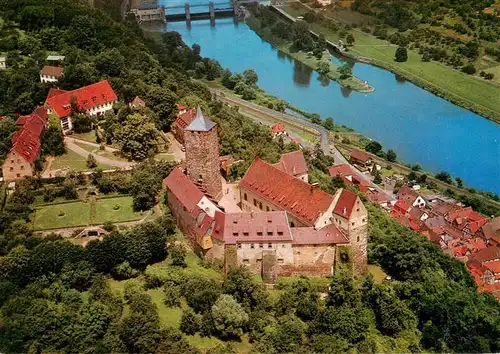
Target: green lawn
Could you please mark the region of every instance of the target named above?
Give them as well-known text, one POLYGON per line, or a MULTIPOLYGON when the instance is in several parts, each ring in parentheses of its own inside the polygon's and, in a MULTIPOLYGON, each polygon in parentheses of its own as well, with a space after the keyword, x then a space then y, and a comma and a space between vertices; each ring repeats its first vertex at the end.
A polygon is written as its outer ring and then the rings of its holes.
MULTIPOLYGON (((378 64, 401 74, 428 90, 439 90, 446 97, 467 108, 473 108, 485 115, 500 121, 500 107, 499 103, 500 88, 483 80, 479 80, 454 69, 434 61, 428 62, 422 62, 419 54, 413 51, 408 50, 408 61, 403 63, 395 63, 394 57, 397 46, 393 45, 386 41, 380 40, 375 37, 353 28, 352 32, 355 38, 355 44, 349 51, 360 57, 370 58, 374 64, 378 64)), ((339 40, 338 33, 313 22, 310 27, 313 31, 324 34, 326 39, 335 43, 339 40)), ((285 5, 284 10, 293 16, 303 16, 308 10, 304 7, 297 9, 285 5)))
POLYGON ((94 143, 96 143, 96 134, 94 130, 91 131, 86 133, 74 134, 71 136, 74 138, 83 140, 88 141, 94 143))
POLYGON ((99 224, 103 223, 107 221, 118 222, 123 222, 136 220, 140 219, 146 215, 144 212, 134 212, 133 209, 132 197, 128 196, 123 197, 109 198, 102 199, 98 199, 95 204, 95 216, 93 222, 99 224), (117 210, 113 209, 118 206, 117 210))
MULTIPOLYGON (((81 156, 71 150, 67 149, 66 154, 59 156, 55 157, 55 159, 52 163, 51 168, 52 171, 59 170, 71 170, 77 172, 90 170, 86 164, 86 157, 81 156)), ((97 169, 98 167, 104 170, 112 169, 115 167, 104 164, 98 163, 97 169)))
POLYGON ((33 224, 35 230, 40 230, 75 227, 99 224, 109 221, 116 223, 130 221, 139 220, 147 214, 143 212, 139 213, 132 211, 132 197, 128 196, 121 196, 112 198, 98 199, 95 203, 95 211, 93 212, 92 202, 75 201, 75 202, 37 206, 35 211, 33 224), (119 210, 114 210, 114 206, 119 206, 119 210), (62 212, 65 215, 59 216, 62 212))
POLYGON ((90 204, 78 201, 69 203, 42 206, 37 208, 34 213, 34 220, 33 224, 35 230, 55 229, 58 228, 84 226, 88 226, 90 215, 90 204), (59 216, 60 212, 65 214, 63 216, 59 216))
POLYGON ((156 160, 171 161, 175 161, 175 157, 171 154, 167 153, 160 153, 154 156, 156 160))

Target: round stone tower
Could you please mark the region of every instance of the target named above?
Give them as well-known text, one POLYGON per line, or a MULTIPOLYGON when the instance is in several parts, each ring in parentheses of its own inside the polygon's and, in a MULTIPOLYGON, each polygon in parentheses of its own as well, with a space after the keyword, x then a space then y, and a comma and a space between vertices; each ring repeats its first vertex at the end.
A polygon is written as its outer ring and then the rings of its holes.
POLYGON ((219 149, 218 135, 216 124, 203 114, 200 107, 198 105, 196 116, 189 125, 185 128, 184 133, 186 161, 186 168, 188 176, 201 185, 204 191, 218 201, 222 195, 222 184, 220 172, 219 149))

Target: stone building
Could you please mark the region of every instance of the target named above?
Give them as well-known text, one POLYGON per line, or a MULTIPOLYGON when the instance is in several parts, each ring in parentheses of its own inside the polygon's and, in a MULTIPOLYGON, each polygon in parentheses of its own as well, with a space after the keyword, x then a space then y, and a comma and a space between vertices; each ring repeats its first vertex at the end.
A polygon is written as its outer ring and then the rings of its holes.
POLYGON ((209 118, 204 116, 200 107, 198 107, 194 118, 184 130, 184 135, 186 155, 186 168, 188 176, 193 180, 200 184, 206 193, 215 199, 222 197, 222 182, 220 173, 219 150, 217 127, 209 118))
POLYGON ((107 79, 72 91, 67 91, 56 89, 50 91, 46 100, 45 105, 49 114, 54 114, 60 121, 63 132, 66 133, 72 130, 72 123, 71 119, 72 109, 72 104, 76 104, 79 110, 91 116, 100 115, 105 113, 113 108, 113 104, 117 102, 117 97, 107 79))
POLYGON ((41 150, 41 144, 40 139, 48 119, 48 115, 43 107, 39 107, 30 116, 21 116, 18 122, 22 122, 18 131, 13 134, 12 139, 12 146, 5 158, 2 168, 3 177, 5 181, 13 181, 22 179, 28 176, 36 175, 35 162, 39 155, 41 150))
POLYGON ((176 118, 176 120, 172 123, 171 127, 171 131, 175 138, 179 143, 184 144, 184 132, 185 128, 189 125, 196 116, 197 110, 194 108, 187 111, 182 105, 183 110, 179 109, 179 113, 176 118))

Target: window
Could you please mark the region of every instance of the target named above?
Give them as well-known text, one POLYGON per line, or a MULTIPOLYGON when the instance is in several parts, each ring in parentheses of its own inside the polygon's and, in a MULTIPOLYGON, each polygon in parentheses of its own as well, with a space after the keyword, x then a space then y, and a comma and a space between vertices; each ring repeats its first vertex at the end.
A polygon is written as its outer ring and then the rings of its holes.
POLYGON ((359 212, 360 209, 358 207, 356 211, 359 212))
POLYGON ((236 237, 238 236, 238 232, 233 232, 233 236, 236 237))
POLYGON ((294 222, 290 222, 290 227, 295 227, 295 226, 294 222))
POLYGON ((285 248, 287 246, 284 244, 282 244, 282 248, 285 248))
POLYGON ((250 247, 252 249, 254 249, 254 244, 251 244, 250 247))
POLYGON ((281 258, 279 258, 278 261, 279 264, 283 264, 284 260, 281 258))
POLYGON ((277 233, 280 237, 281 235, 282 237, 283 233, 282 231, 278 231, 277 233))
POLYGON ((247 195, 248 194, 244 193, 244 200, 247 201, 247 195))
POLYGON ((259 248, 263 248, 263 244, 261 243, 259 243, 259 248))
POLYGON ((14 163, 14 160, 11 160, 11 163, 14 163))
POLYGON ((241 249, 242 247, 241 243, 240 245, 239 243, 237 246, 238 249, 241 249))
POLYGON ((266 211, 269 212, 270 210, 269 206, 266 206, 266 211))
POLYGON ((254 206, 257 206, 257 201, 254 197, 253 202, 254 206))
POLYGON ((245 264, 249 264, 249 259, 243 259, 243 263, 245 264))
POLYGON ((24 166, 21 166, 21 170, 24 170, 24 166))
POLYGON ((259 202, 259 209, 263 210, 262 202, 259 202))
POLYGON ((22 176, 18 173, 17 176, 18 178, 22 176))
POLYGON ((249 236, 249 233, 247 232, 243 232, 243 236, 249 236))
POLYGON ((270 243, 268 243, 268 248, 272 248, 272 244, 270 243))
POLYGON ((13 167, 10 167, 10 168, 11 173, 14 169, 13 167))
POLYGON ((263 232, 261 231, 257 231, 257 235, 260 236, 264 235, 263 234, 263 232))
POLYGON ((364 218, 363 217, 362 222, 365 222, 367 220, 364 218))
POLYGON ((357 238, 357 242, 361 241, 360 240, 360 236, 358 234, 357 238))
POLYGON ((352 226, 354 226, 354 224, 356 223, 352 222, 352 226))
POLYGON ((273 232, 272 231, 268 231, 267 234, 268 236, 272 236, 273 234, 273 232))

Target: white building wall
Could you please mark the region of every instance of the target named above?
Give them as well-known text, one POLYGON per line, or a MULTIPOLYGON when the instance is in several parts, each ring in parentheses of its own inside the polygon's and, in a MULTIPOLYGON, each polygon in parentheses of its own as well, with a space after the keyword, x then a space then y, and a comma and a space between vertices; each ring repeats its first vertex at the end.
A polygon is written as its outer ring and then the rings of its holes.
POLYGON ((255 242, 253 243, 239 243, 237 246, 237 258, 238 264, 247 265, 251 267, 260 266, 260 262, 262 261, 262 251, 267 250, 274 250, 276 253, 276 258, 280 264, 294 264, 294 256, 291 242, 274 242, 270 243, 266 242, 255 242))
POLYGON ((52 82, 58 82, 58 78, 54 77, 56 76, 40 75, 40 78, 41 82, 45 83, 52 82))
POLYGON ((108 103, 94 107, 86 111, 87 114, 91 116, 104 114, 106 112, 112 109, 113 108, 113 104, 117 101, 113 101, 108 103))

